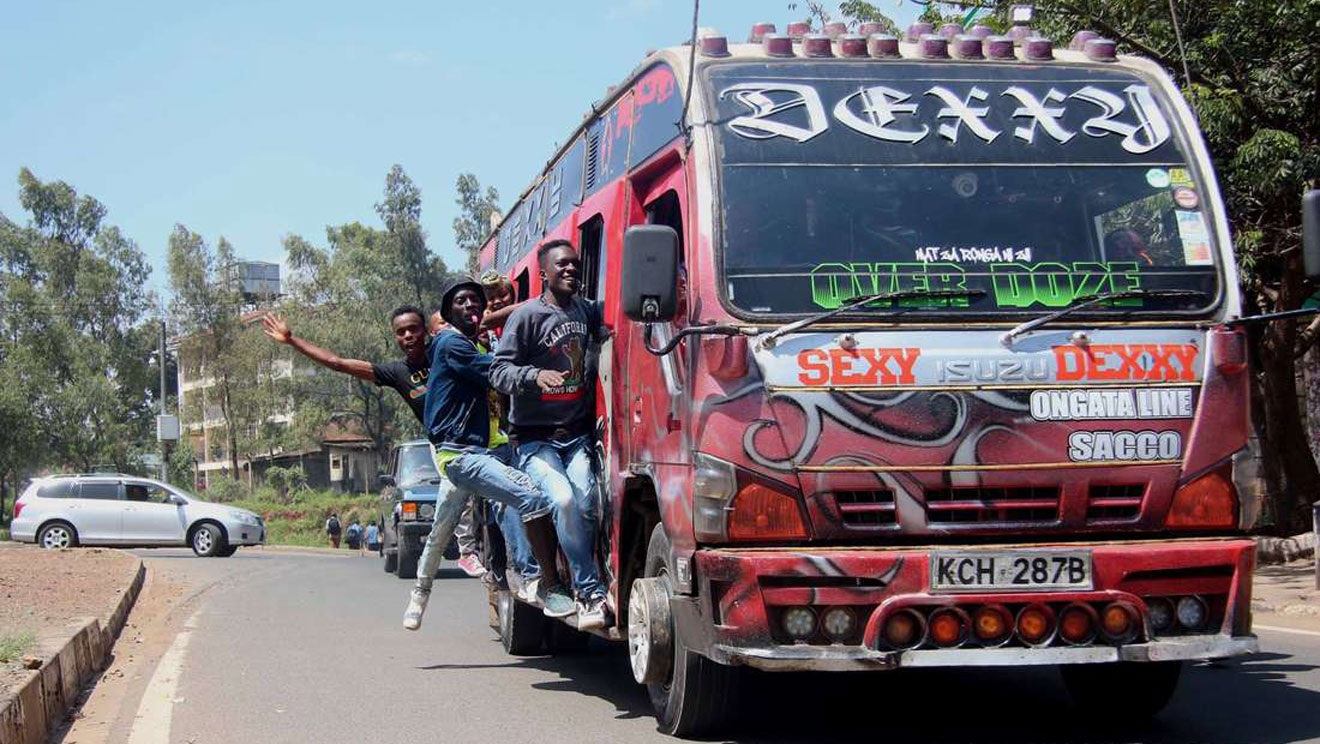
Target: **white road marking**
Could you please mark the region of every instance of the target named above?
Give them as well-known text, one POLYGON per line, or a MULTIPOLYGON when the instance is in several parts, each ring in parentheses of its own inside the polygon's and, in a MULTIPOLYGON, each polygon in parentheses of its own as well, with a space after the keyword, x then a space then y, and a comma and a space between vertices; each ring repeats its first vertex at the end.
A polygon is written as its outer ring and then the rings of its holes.
POLYGON ((1253 629, 1266 631, 1309 636, 1320 637, 1320 632, 1314 631, 1291 628, 1287 627, 1253 624, 1253 629))
POLYGON ((175 703, 178 683, 192 630, 196 628, 198 613, 194 613, 184 624, 184 629, 178 633, 159 662, 143 694, 127 744, 169 744, 173 707, 175 703))

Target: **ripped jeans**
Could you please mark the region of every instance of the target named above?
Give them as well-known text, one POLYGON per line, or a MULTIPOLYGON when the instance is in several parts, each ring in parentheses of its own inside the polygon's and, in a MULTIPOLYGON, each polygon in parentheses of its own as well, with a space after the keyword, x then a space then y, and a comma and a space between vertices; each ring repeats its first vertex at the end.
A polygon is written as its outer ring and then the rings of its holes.
MULTIPOLYGON (((511 446, 505 445, 486 451, 464 452, 438 468, 446 474, 439 486, 434 521, 419 561, 416 586, 428 592, 443 558, 445 547, 462 514, 469 495, 476 495, 499 502, 516 511, 524 523, 552 512, 550 503, 527 475, 509 464, 513 454, 511 446)), ((438 452, 432 445, 433 459, 438 452)))
POLYGON ((556 529, 561 547, 570 564, 573 586, 580 601, 603 597, 606 591, 601 581, 595 552, 597 531, 596 482, 591 454, 594 443, 593 436, 583 435, 568 442, 540 441, 521 442, 518 447, 519 468, 538 484, 553 508, 556 529))

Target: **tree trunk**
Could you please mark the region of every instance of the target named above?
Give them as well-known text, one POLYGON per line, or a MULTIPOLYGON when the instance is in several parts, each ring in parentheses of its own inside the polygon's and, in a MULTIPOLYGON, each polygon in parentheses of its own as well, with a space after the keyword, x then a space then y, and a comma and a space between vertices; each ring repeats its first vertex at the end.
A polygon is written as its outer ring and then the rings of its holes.
POLYGON ((1308 437, 1313 457, 1320 461, 1320 346, 1313 346, 1308 352, 1303 361, 1306 395, 1306 404, 1308 437))
MULTIPOLYGON (((1298 398, 1294 352, 1296 341, 1295 321, 1290 319, 1271 323, 1262 330, 1263 338, 1259 345, 1261 396, 1265 437, 1261 437, 1264 451, 1273 453, 1275 462, 1265 461, 1267 481, 1274 509, 1275 529, 1284 536, 1303 531, 1311 524, 1310 506, 1320 493, 1320 469, 1312 452, 1307 428, 1303 422, 1298 398)), ((1303 273, 1298 256, 1292 256, 1282 277, 1275 310, 1297 309, 1304 298, 1303 273)))

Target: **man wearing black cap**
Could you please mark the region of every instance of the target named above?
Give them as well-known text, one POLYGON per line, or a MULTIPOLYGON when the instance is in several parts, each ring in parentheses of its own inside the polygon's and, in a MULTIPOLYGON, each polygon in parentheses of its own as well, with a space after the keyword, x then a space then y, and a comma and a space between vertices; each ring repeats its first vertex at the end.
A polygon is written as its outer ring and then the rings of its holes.
MULTIPOLYGON (((443 542, 453 530, 469 493, 504 503, 518 510, 534 556, 541 566, 554 567, 558 546, 549 502, 525 474, 509 465, 512 457, 507 437, 501 430, 488 379, 492 358, 488 350, 478 345, 481 319, 487 305, 482 286, 468 277, 452 283, 443 295, 440 313, 449 326, 433 338, 424 423, 437 467, 445 477, 437 498, 436 516, 419 563, 417 578, 404 619, 405 629, 419 629, 430 594, 433 578, 443 554, 443 542)), ((536 593, 547 616, 565 617, 576 610, 572 596, 558 581, 556 571, 545 570, 536 593)))

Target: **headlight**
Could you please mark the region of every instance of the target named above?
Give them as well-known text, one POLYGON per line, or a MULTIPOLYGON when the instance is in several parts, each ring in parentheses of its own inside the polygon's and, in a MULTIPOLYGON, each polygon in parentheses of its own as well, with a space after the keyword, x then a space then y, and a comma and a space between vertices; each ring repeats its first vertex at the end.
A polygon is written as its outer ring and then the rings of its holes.
POLYGON ((418 514, 421 519, 433 519, 436 510, 434 505, 428 503, 426 504, 422 504, 419 508, 418 514))
POLYGON ((230 510, 229 514, 232 519, 241 523, 255 526, 260 524, 259 518, 255 515, 247 512, 235 510, 230 510))
POLYGON ((723 460, 698 452, 694 458, 695 471, 693 484, 694 506, 694 530, 699 540, 720 541, 726 539, 729 501, 737 490, 737 476, 733 465, 723 460))

